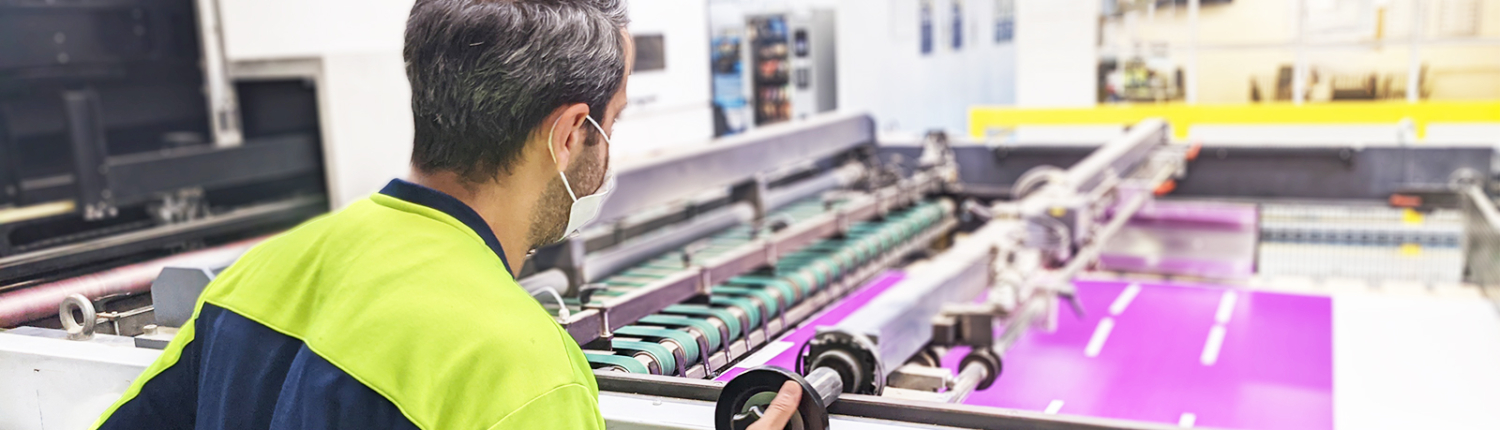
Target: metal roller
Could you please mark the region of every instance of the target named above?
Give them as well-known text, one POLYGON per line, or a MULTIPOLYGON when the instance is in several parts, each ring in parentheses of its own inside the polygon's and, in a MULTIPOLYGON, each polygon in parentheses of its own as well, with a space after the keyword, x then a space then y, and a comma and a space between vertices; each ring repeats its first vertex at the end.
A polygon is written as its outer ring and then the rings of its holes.
POLYGON ((789 370, 772 366, 762 366, 742 373, 725 385, 716 404, 715 413, 715 429, 720 430, 744 430, 759 420, 786 381, 794 381, 802 387, 803 394, 798 403, 798 408, 789 421, 787 429, 824 430, 829 427, 827 406, 838 398, 843 383, 837 373, 825 370, 812 374, 805 378, 789 370))

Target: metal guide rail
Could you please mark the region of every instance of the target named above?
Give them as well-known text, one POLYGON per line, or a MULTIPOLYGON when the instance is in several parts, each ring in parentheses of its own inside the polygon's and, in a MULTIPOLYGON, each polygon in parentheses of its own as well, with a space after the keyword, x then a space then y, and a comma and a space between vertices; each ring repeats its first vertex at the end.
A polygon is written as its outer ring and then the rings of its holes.
MULTIPOLYGON (((743 429, 757 421, 780 386, 788 380, 803 385, 804 392, 795 419, 803 429, 828 429, 829 415, 848 393, 937 402, 929 410, 962 414, 963 406, 935 406, 962 402, 972 392, 989 387, 1002 371, 1000 358, 1019 336, 1038 322, 1054 320, 1059 297, 1072 299, 1071 278, 1098 259, 1101 249, 1164 183, 1185 173, 1186 150, 1166 145, 1167 126, 1159 121, 1145 121, 1123 137, 1106 144, 1071 169, 1044 168, 1023 176, 1015 202, 1002 202, 979 212, 995 218, 833 326, 821 328, 799 351, 795 370, 761 366, 741 373, 724 386, 717 399, 714 416, 717 429, 743 429), (936 366, 940 351, 953 346, 970 346, 957 374, 936 366), (1018 299, 1010 305, 996 298, 1002 287, 1018 299), (998 322, 1006 328, 998 337, 994 331, 998 322)), ((931 424, 941 422, 941 414, 916 414, 914 423, 931 424)), ((1056 423, 1056 428, 1089 428, 1085 423, 1056 423)), ((1052 427, 1051 423, 1032 422, 1023 427, 1052 427)), ((901 407, 909 412, 922 409, 901 407)))
POLYGON ((1485 192, 1482 186, 1470 185, 1459 188, 1462 195, 1462 205, 1466 221, 1466 230, 1468 241, 1466 264, 1468 268, 1467 279, 1480 286, 1485 295, 1500 309, 1500 210, 1496 209, 1495 202, 1485 192))
POLYGON ((616 330, 696 296, 709 294, 711 286, 723 284, 738 276, 780 262, 790 251, 797 250, 824 238, 852 232, 859 223, 910 205, 942 185, 936 176, 921 173, 899 184, 867 193, 853 193, 831 202, 814 201, 769 214, 768 220, 792 220, 786 227, 776 230, 741 228, 733 235, 726 233, 710 241, 702 248, 675 251, 650 261, 651 277, 645 279, 637 277, 593 284, 595 288, 602 287, 589 300, 578 304, 561 323, 580 345, 613 335, 616 330))
MULTIPOLYGON (((925 202, 889 213, 883 220, 853 223, 841 237, 826 238, 781 256, 770 266, 725 280, 711 287, 706 303, 674 304, 614 331, 609 351, 585 351, 596 368, 641 373, 665 374, 698 378, 709 377, 809 316, 813 312, 889 267, 896 259, 922 248, 957 224, 950 216, 952 205, 945 202, 925 202)), ((680 253, 670 253, 604 280, 608 288, 594 296, 626 294, 681 267, 680 253)), ((748 236, 751 228, 743 226, 714 235, 704 253, 712 253, 715 247, 731 247, 748 236)), ((822 203, 815 200, 791 206, 786 213, 817 212, 822 203)))

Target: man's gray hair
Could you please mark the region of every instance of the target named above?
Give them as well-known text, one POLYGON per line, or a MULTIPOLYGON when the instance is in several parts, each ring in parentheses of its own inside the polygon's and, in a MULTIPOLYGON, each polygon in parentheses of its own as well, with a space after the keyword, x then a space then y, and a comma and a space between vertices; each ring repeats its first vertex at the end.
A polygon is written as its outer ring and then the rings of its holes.
POLYGON ((509 171, 519 159, 529 135, 557 108, 567 104, 586 103, 594 120, 603 122, 608 103, 620 87, 627 71, 623 27, 629 24, 623 0, 417 0, 411 11, 406 27, 404 54, 407 75, 411 85, 415 132, 412 165, 422 172, 454 171, 466 182, 483 183, 509 171))

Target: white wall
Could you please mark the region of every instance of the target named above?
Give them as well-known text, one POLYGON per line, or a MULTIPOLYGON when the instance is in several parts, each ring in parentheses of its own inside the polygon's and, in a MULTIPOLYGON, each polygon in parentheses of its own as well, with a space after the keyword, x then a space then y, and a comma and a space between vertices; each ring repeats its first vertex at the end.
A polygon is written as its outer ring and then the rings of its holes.
POLYGON ((955 52, 951 45, 951 10, 949 0, 934 0, 934 51, 925 56, 920 53, 919 6, 918 0, 840 0, 838 4, 838 102, 840 111, 868 111, 875 115, 881 129, 918 133, 931 129, 944 129, 954 133, 966 133, 968 107, 975 105, 1013 104, 1017 99, 1017 51, 1013 43, 996 44, 993 38, 994 2, 989 0, 968 0, 964 1, 963 48, 955 52))
POLYGON ((1093 107, 1097 101, 1097 42, 1100 2, 1096 0, 1017 0, 1015 74, 1017 84, 1016 105, 1022 107, 1093 107))
POLYGON ((614 155, 625 157, 645 155, 664 148, 706 142, 713 137, 710 72, 710 45, 707 4, 704 0, 634 0, 630 2, 631 30, 635 35, 661 34, 665 45, 666 70, 638 72, 632 75, 627 90, 630 104, 613 129, 614 155))
MULTIPOLYGON (((335 207, 340 207, 380 189, 390 178, 407 176, 413 129, 410 108, 410 92, 401 55, 405 22, 413 0, 222 0, 226 54, 231 61, 297 58, 321 58, 323 62, 323 86, 320 90, 330 197, 335 207)), ((712 137, 712 121, 709 103, 708 46, 705 0, 631 0, 632 32, 671 32, 666 38, 669 72, 651 72, 632 77, 627 91, 633 100, 615 131, 616 142, 625 154, 712 137)))

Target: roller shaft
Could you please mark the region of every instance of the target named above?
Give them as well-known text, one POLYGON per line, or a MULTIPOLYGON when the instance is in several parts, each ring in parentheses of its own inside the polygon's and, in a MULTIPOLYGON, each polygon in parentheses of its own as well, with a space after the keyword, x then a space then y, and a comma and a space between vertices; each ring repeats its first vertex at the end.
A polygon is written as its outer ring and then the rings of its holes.
POLYGON ((827 405, 837 400, 843 388, 844 383, 838 372, 826 367, 821 367, 816 369, 804 378, 817 391, 817 395, 823 400, 823 404, 827 405))
POLYGON ((178 254, 173 256, 120 267, 101 272, 21 289, 0 294, 0 328, 11 327, 49 316, 55 317, 60 303, 71 294, 81 294, 92 300, 105 296, 127 293, 139 293, 149 291, 152 283, 165 267, 203 267, 227 265, 267 237, 259 237, 212 248, 178 254))
POLYGON ((948 403, 960 403, 969 395, 973 392, 982 381, 988 377, 989 370, 982 364, 978 363, 970 363, 962 369, 960 373, 955 379, 954 386, 948 391, 951 393, 948 399, 948 403))

